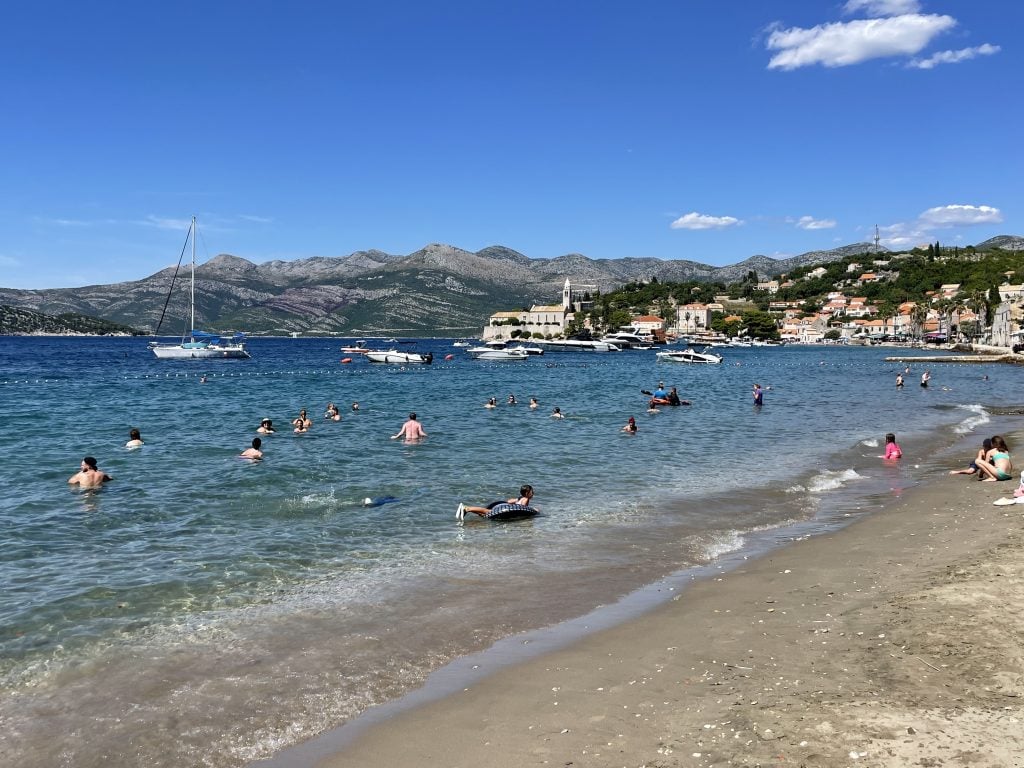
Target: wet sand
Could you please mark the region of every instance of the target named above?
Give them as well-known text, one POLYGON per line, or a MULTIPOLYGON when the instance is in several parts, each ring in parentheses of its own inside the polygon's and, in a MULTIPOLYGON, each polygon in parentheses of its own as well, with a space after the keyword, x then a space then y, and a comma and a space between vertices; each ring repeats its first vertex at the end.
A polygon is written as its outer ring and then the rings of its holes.
POLYGON ((666 605, 642 617, 588 637, 570 647, 504 669, 454 695, 390 717, 317 764, 329 768, 411 765, 426 766, 743 766, 791 764, 805 766, 1024 766, 1024 648, 1024 505, 997 507, 991 501, 1013 492, 1016 482, 980 483, 962 476, 941 476, 909 494, 888 509, 829 535, 799 541, 737 569, 697 583, 666 605))

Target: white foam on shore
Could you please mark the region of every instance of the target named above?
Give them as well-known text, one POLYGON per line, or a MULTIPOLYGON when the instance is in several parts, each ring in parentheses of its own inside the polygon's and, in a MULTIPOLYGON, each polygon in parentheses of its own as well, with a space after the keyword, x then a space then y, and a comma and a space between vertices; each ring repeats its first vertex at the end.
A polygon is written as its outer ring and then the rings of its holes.
POLYGON ((989 415, 980 404, 971 404, 967 405, 960 405, 956 407, 972 412, 972 414, 953 427, 953 431, 957 434, 963 435, 968 434, 974 431, 979 427, 992 421, 989 415))
POLYGON ((811 493, 820 493, 837 489, 854 480, 861 479, 864 477, 852 469, 831 471, 829 470, 824 471, 812 478, 808 484, 807 490, 811 493))

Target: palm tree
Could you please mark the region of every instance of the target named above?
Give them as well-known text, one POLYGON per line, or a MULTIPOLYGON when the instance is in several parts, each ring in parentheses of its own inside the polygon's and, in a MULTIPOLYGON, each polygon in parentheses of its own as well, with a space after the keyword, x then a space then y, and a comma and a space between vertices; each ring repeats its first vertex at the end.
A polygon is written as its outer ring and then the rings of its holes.
POLYGON ((927 319, 929 311, 925 305, 921 304, 915 304, 910 311, 910 316, 913 326, 916 330, 916 335, 919 340, 923 337, 923 326, 927 319))

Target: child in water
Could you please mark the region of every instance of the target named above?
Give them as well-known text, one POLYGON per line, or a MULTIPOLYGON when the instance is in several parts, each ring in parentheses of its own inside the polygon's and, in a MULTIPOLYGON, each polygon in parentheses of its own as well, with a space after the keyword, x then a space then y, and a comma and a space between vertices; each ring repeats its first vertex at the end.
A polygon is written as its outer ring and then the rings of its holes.
POLYGON ((885 437, 886 443, 884 458, 888 460, 902 458, 902 450, 896 442, 896 436, 892 433, 887 433, 885 437))

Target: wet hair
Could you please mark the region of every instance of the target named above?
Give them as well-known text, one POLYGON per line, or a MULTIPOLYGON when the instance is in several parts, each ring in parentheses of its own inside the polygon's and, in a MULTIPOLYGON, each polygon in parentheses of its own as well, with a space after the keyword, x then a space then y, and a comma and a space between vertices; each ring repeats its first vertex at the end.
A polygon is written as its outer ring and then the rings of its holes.
POLYGON ((261 438, 257 437, 255 437, 252 441, 252 447, 255 449, 260 449, 262 443, 261 438))
POLYGON ((415 412, 411 412, 409 415, 409 419, 414 420, 418 419, 417 418, 417 414, 415 412))
POLYGON ((83 461, 89 468, 93 470, 97 470, 97 461, 94 457, 90 456, 85 456, 83 461))
POLYGON ((991 450, 992 446, 992 442, 991 438, 985 438, 982 443, 982 447, 985 452, 991 450))
POLYGON ((136 428, 130 429, 130 440, 141 440, 140 430, 136 428))
POLYGON ((886 443, 895 443, 896 439, 896 437, 894 433, 888 433, 885 435, 885 439, 886 443))
POLYGON ((520 497, 527 497, 533 494, 533 489, 532 485, 525 484, 520 487, 520 497))

